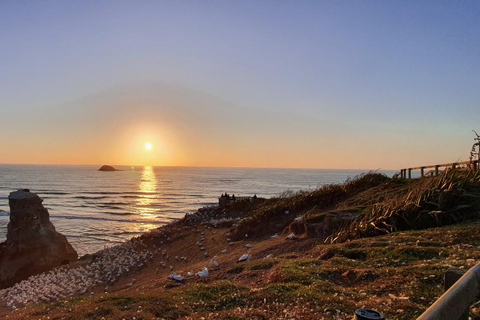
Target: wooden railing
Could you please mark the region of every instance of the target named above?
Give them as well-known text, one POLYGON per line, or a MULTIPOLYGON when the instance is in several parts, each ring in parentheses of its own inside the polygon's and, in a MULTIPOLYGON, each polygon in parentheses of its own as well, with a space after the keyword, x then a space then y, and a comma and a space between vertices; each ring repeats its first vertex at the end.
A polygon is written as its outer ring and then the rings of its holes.
POLYGON ((437 176, 442 172, 447 169, 454 169, 463 166, 475 170, 479 169, 479 160, 474 160, 472 161, 468 161, 452 163, 432 165, 426 166, 415 167, 402 169, 400 171, 400 177, 404 179, 408 179, 412 178, 412 171, 416 170, 420 170, 420 176, 422 177, 426 175, 437 176), (429 171, 425 173, 425 169, 432 169, 429 171))
MULTIPOLYGON (((480 263, 470 269, 457 281, 432 305, 416 320, 469 320, 469 309, 472 304, 478 301, 478 297, 480 296, 480 263)), ((448 282, 446 276, 445 283, 445 287, 449 286, 448 282)))

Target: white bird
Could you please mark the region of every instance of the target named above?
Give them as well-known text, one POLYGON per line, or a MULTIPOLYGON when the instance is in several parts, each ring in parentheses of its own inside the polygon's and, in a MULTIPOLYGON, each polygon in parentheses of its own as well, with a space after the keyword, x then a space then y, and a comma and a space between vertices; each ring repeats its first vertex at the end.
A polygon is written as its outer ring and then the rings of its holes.
POLYGON ((298 237, 293 233, 290 234, 285 238, 289 240, 294 240, 298 237))
POLYGON ((275 234, 270 237, 272 238, 277 238, 279 236, 278 233, 275 233, 275 234))
POLYGON ((180 282, 184 281, 184 277, 175 273, 172 273, 168 278, 172 280, 174 280, 178 282, 180 282))
POLYGON ((218 262, 217 262, 213 259, 211 259, 210 263, 213 268, 217 268, 219 266, 218 262))
POLYGON ((209 273, 207 268, 205 267, 204 266, 203 270, 198 272, 197 275, 202 278, 203 277, 209 276, 208 275, 209 273))
POLYGON ((220 252, 223 254, 226 254, 228 251, 226 248, 220 252))
POLYGON ((252 245, 250 244, 248 244, 244 246, 248 249, 252 248, 252 245))
POLYGON ((190 271, 186 274, 190 277, 194 276, 194 273, 190 271))
POLYGON ((250 260, 251 256, 250 254, 246 253, 244 254, 240 257, 238 261, 240 262, 250 260))

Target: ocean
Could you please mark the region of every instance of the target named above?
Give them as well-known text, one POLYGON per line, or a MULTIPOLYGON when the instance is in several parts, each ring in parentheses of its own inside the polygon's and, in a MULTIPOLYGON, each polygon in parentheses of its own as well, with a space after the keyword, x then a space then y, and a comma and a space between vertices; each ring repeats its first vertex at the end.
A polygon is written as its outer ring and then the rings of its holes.
MULTIPOLYGON (((0 241, 5 241, 9 217, 8 194, 18 189, 29 189, 44 199, 43 204, 49 211, 51 221, 59 232, 65 235, 80 255, 95 252, 109 245, 126 241, 132 237, 183 217, 187 213, 195 212, 198 208, 218 204, 218 197, 225 192, 239 196, 276 197, 287 191, 311 190, 326 184, 341 183, 369 170, 329 170, 229 168, 167 167, 115 167, 123 171, 107 172, 98 171, 99 166, 31 165, 0 165, 0 241)), ((391 177, 396 172, 390 171, 379 171, 391 177)))

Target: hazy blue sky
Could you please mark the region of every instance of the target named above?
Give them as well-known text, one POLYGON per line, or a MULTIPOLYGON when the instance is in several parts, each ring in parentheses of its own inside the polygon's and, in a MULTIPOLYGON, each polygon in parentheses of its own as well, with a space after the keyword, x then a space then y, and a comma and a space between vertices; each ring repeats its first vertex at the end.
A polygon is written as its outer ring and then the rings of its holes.
POLYGON ((471 129, 480 130, 480 1, 0 1, 0 163, 150 164, 165 165, 237 166, 386 169, 467 160, 474 136, 471 129), (153 142, 154 148, 150 153, 142 148, 145 141, 153 142))

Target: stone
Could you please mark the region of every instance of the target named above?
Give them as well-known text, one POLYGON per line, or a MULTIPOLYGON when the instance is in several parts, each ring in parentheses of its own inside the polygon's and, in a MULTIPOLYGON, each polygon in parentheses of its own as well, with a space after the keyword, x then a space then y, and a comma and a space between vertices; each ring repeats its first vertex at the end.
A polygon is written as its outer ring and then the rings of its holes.
POLYGON ((9 197, 10 215, 10 221, 7 227, 7 240, 0 244, 0 288, 5 288, 29 277, 29 276, 50 270, 55 267, 78 260, 78 254, 70 244, 64 235, 57 232, 50 220, 48 211, 42 204, 43 200, 36 194, 31 192, 27 189, 23 189, 10 193, 9 197))
POLYGON ((118 170, 111 166, 107 165, 103 165, 100 169, 97 170, 100 171, 121 171, 119 170, 118 170))

